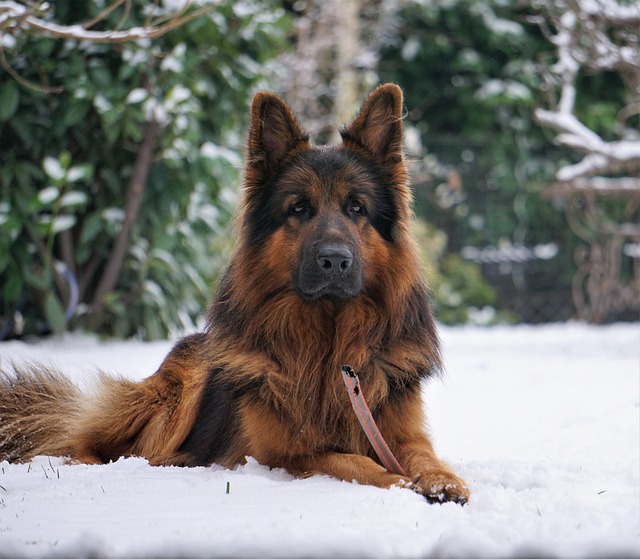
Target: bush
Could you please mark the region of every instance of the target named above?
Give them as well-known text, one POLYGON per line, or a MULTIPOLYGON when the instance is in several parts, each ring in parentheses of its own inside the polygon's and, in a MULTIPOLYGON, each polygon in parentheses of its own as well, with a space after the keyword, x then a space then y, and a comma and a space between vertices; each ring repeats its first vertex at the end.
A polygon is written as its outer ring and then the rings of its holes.
POLYGON ((447 242, 446 234, 421 220, 417 220, 415 227, 415 232, 425 267, 426 276, 433 295, 436 318, 446 324, 461 324, 472 322, 487 324, 505 318, 504 314, 499 317, 493 307, 497 299, 495 291, 484 279, 479 264, 466 261, 457 254, 446 252, 447 242))
MULTIPOLYGON (((18 30, 4 50, 9 64, 23 79, 46 86, 34 90, 7 78, 0 86, 0 280, 0 335, 59 332, 77 325, 107 335, 161 338, 174 329, 190 328, 204 304, 221 261, 212 248, 224 230, 233 206, 249 98, 262 79, 261 66, 283 47, 287 21, 282 12, 263 0, 241 4, 228 0, 206 14, 156 40, 114 45, 50 39, 18 30), (98 291, 117 250, 119 230, 129 221, 138 196, 138 206, 117 272, 117 283, 101 295, 98 291), (61 92, 51 92, 49 86, 62 87, 61 92)), ((88 20, 103 10, 103 2, 92 0, 84 3, 56 4, 55 22, 69 25, 88 20)), ((136 2, 124 26, 143 25, 149 12, 136 2)), ((115 13, 103 24, 109 28, 118 27, 122 13, 115 13)))

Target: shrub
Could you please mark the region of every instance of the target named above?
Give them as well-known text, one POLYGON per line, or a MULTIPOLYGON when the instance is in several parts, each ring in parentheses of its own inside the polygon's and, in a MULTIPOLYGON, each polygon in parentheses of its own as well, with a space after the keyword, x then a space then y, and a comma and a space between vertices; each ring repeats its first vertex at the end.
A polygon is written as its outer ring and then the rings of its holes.
MULTIPOLYGON (((286 24, 283 12, 265 1, 238 3, 227 0, 210 12, 155 40, 121 44, 98 44, 48 38, 18 30, 3 44, 8 63, 21 80, 41 84, 36 90, 11 79, 1 80, 0 94, 0 339, 9 334, 57 332, 76 326, 123 338, 135 334, 147 339, 165 337, 172 329, 190 328, 204 304, 221 261, 213 243, 219 243, 234 200, 247 107, 251 95, 262 80, 261 66, 283 48, 286 24), (122 227, 130 230, 118 241, 122 227), (104 280, 115 271, 115 281, 104 280)), ((93 0, 83 3, 55 3, 55 22, 70 25, 91 19, 103 9, 104 2, 93 0)), ((136 2, 123 23, 121 13, 114 13, 102 23, 108 28, 142 26, 151 10, 136 2)))

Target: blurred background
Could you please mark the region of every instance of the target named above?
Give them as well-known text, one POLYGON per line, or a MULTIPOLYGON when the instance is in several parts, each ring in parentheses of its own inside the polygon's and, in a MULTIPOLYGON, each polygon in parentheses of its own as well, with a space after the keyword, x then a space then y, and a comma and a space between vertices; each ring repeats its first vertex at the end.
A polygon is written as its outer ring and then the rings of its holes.
POLYGON ((248 110, 253 93, 264 88, 280 93, 318 144, 338 142, 337 129, 354 115, 364 96, 380 82, 397 82, 405 92, 406 147, 414 184, 416 227, 439 321, 450 324, 538 323, 579 319, 594 323, 638 320, 640 311, 640 11, 639 2, 607 0, 393 0, 205 1, 63 0, 47 2, 0 1, 0 340, 81 329, 109 336, 157 339, 195 328, 232 244, 232 215, 239 192, 248 110))

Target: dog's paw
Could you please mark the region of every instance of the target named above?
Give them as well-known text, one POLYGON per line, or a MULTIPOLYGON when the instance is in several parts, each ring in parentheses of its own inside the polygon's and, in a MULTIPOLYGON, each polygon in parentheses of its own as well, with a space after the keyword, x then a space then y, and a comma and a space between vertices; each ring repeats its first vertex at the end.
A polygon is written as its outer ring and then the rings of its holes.
POLYGON ((445 470, 437 470, 423 473, 416 477, 412 483, 412 488, 424 496, 431 503, 435 503, 454 502, 463 505, 467 503, 470 497, 470 492, 465 482, 460 478, 445 470))

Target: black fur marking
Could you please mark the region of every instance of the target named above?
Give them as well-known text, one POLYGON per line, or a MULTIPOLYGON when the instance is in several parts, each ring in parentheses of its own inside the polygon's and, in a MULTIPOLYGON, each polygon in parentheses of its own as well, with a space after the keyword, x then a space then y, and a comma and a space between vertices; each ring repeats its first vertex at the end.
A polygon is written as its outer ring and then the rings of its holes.
MULTIPOLYGON (((305 152, 293 159, 278 172, 262 184, 259 195, 254 198, 249 209, 248 222, 250 226, 250 239, 252 244, 259 245, 285 223, 287 215, 281 206, 281 200, 277 193, 282 183, 288 178, 295 178, 295 171, 305 167, 314 173, 321 179, 330 178, 343 169, 351 162, 359 166, 362 177, 354 177, 354 182, 364 179, 374 186, 363 190, 373 201, 373 207, 367 207, 368 217, 371 224, 386 241, 393 242, 393 231, 397 218, 397 210, 394 203, 392 185, 387 184, 384 175, 377 164, 354 153, 328 148, 317 148, 305 152)), ((304 185, 300 185, 301 193, 304 189, 304 185)), ((354 184, 355 189, 361 185, 354 184)), ((312 210, 309 217, 313 217, 312 210)))
POLYGON ((191 358, 192 354, 200 349, 206 342, 208 335, 203 332, 198 332, 184 337, 178 340, 171 350, 171 356, 180 361, 186 361, 191 358))
POLYGON ((204 389, 194 425, 190 433, 177 452, 184 455, 186 464, 190 466, 204 466, 212 464, 223 457, 229 450, 234 439, 238 436, 239 424, 239 415, 236 394, 231 390, 220 383, 217 377, 220 373, 220 369, 213 369, 209 374, 204 389))
POLYGON ((419 372, 421 379, 442 374, 442 359, 440 349, 440 343, 433 314, 431 308, 431 304, 428 292, 424 285, 418 283, 414 288, 406 303, 407 307, 401 337, 431 350, 428 368, 421 368, 419 372))
POLYGON ((374 179, 374 194, 375 206, 369 214, 369 218, 372 225, 384 240, 390 242, 394 242, 393 233, 394 227, 397 221, 397 210, 394 202, 392 190, 393 186, 386 183, 376 164, 367 160, 358 158, 359 162, 374 179))
POLYGON ((280 227, 284 224, 286 218, 282 213, 281 208, 277 207, 274 201, 275 198, 274 193, 277 187, 278 180, 282 174, 282 170, 278 174, 267 180, 265 184, 261 185, 260 194, 254 200, 250 208, 247 222, 250 224, 250 240, 252 245, 256 246, 262 243, 280 227))
POLYGON ((418 375, 402 379, 393 376, 388 378, 388 383, 389 391, 388 398, 389 402, 397 402, 410 393, 412 393, 419 389, 423 371, 419 371, 418 375))

